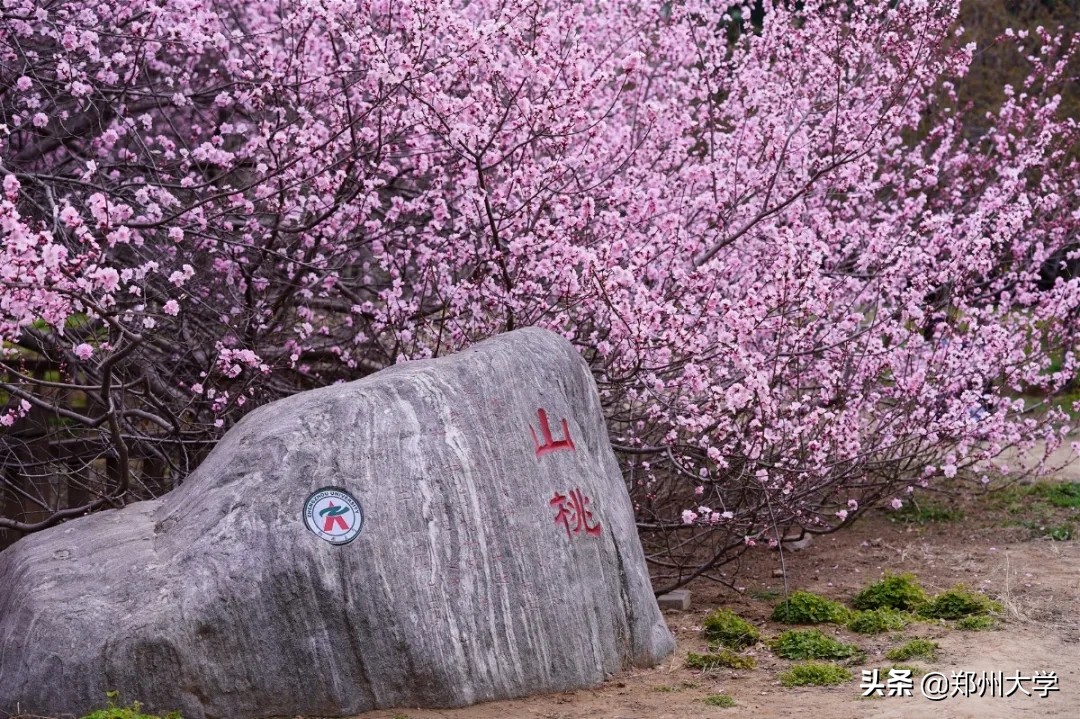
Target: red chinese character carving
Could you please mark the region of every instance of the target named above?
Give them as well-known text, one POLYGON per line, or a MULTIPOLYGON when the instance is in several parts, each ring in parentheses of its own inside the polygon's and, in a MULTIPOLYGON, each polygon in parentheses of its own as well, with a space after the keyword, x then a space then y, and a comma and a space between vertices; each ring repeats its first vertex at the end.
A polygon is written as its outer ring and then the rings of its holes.
POLYGON ((602 530, 601 523, 597 521, 593 524, 589 524, 594 520, 592 513, 588 508, 590 498, 582 494, 581 489, 574 489, 567 495, 555 493, 549 504, 557 510, 554 520, 556 525, 563 524, 569 538, 584 531, 588 536, 600 536, 602 530))
POLYGON ((550 452, 562 449, 574 450, 575 448, 569 431, 567 419, 563 418, 561 424, 564 439, 554 441, 552 436, 546 411, 540 407, 537 412, 543 444, 538 440, 535 429, 530 425, 530 430, 534 443, 537 457, 550 452))

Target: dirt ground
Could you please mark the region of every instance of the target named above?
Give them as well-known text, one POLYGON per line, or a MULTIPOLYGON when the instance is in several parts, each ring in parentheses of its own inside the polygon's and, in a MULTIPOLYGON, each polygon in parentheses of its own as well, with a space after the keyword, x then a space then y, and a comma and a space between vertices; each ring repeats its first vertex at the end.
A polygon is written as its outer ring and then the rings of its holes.
MULTIPOLYGON (((816 539, 807 549, 785 553, 788 589, 804 589, 845 601, 884 572, 914 572, 927 590, 935 593, 962 581, 1002 602, 1005 614, 999 628, 987 631, 963 631, 939 624, 917 623, 898 633, 865 636, 828 625, 819 627, 865 650, 865 659, 849 666, 855 679, 838 687, 784 688, 777 675, 793 663, 774 656, 762 643, 747 651, 759 660, 756 670, 700 672, 683 667, 687 652, 706 650, 699 623, 710 610, 723 606, 758 624, 769 637, 789 627, 766 621, 774 605, 784 594, 784 578, 773 575, 779 564, 777 552, 764 549, 751 556, 733 577, 734 590, 713 584, 693 585, 693 609, 664 613, 678 643, 675 655, 663 667, 621 673, 598 688, 448 710, 397 709, 365 713, 363 719, 510 719, 532 717, 547 719, 649 719, 740 716, 775 719, 804 715, 818 719, 963 718, 1080 717, 1080 544, 1075 527, 1069 532, 1058 529, 1080 519, 1080 508, 1052 508, 1022 488, 984 497, 968 497, 949 504, 949 512, 935 514, 933 504, 920 505, 927 511, 900 516, 874 512, 845 532, 816 539), (936 662, 909 662, 951 678, 952 672, 1004 672, 1006 676, 1056 671, 1058 690, 1046 696, 954 697, 932 702, 921 694, 917 677, 913 697, 861 698, 860 671, 891 665, 884 652, 913 637, 927 637, 941 644, 936 662), (717 692, 730 695, 737 703, 731 708, 710 707, 702 700, 717 692)), ((1074 466, 1055 480, 1080 481, 1080 469, 1074 466)))

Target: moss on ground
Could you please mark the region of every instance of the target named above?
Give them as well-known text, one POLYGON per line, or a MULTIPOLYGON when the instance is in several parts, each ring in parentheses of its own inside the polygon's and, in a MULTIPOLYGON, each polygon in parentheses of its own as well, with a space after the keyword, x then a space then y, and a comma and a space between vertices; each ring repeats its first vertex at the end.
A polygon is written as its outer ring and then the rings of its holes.
POLYGON ((821 662, 805 662, 794 665, 788 670, 779 675, 780 682, 784 687, 807 686, 829 686, 842 684, 852 680, 852 673, 845 668, 833 663, 821 662))
POLYGON ((840 603, 810 592, 800 591, 795 592, 776 606, 771 616, 771 620, 789 624, 811 624, 830 623, 843 624, 850 618, 850 611, 840 603))
POLYGON ((914 659, 923 659, 929 661, 935 660, 939 646, 936 642, 924 639, 913 639, 898 647, 891 650, 886 653, 886 658, 891 661, 902 662, 914 659))
POLYGON ((888 677, 892 671, 903 672, 910 672, 910 677, 918 677, 926 674, 926 669, 914 665, 906 664, 895 664, 890 666, 886 666, 879 669, 879 677, 884 678, 888 677))
POLYGON ((991 600, 986 596, 963 585, 958 585, 937 595, 927 603, 918 609, 918 613, 924 617, 936 619, 954 620, 973 615, 983 615, 1002 612, 1001 604, 991 600))
POLYGON ((926 593, 913 574, 906 573, 898 575, 887 574, 880 580, 869 585, 857 594, 852 601, 852 606, 860 610, 892 609, 902 611, 913 611, 924 605, 928 600, 926 593))
POLYGON ((861 653, 859 648, 853 645, 842 642, 827 636, 817 629, 808 630, 789 630, 782 633, 771 642, 770 646, 777 655, 783 658, 796 660, 815 659, 844 659, 853 657, 861 653))
POLYGON ((757 666, 755 657, 741 655, 726 649, 711 651, 703 654, 694 652, 689 653, 685 662, 686 668, 707 671, 721 668, 742 669, 753 669, 757 666))
POLYGON ((892 631, 897 631, 906 627, 910 621, 910 615, 887 607, 877 609, 856 611, 852 616, 847 625, 848 629, 854 632, 862 634, 877 634, 892 631))
POLYGON ((181 719, 181 714, 175 711, 160 715, 149 714, 141 712, 142 706, 139 701, 134 701, 128 706, 121 706, 120 701, 120 694, 116 691, 108 691, 106 695, 107 703, 106 707, 92 712, 86 715, 81 719, 181 719))
POLYGON ((957 620, 954 628, 967 631, 976 631, 987 630, 995 627, 997 622, 992 616, 984 614, 979 615, 970 615, 957 620))
POLYGON ((733 698, 726 694, 711 694, 701 700, 707 705, 712 706, 726 708, 734 707, 736 703, 733 698))
POLYGON ((757 643, 760 639, 760 632, 754 625, 728 610, 718 609, 708 615, 703 621, 703 631, 706 638, 715 643, 736 651, 744 649, 757 643))

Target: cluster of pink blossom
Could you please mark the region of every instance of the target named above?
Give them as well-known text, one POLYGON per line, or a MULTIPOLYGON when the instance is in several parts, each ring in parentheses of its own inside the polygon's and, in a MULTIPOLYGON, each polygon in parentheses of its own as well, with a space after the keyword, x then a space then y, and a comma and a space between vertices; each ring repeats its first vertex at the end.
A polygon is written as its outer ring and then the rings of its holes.
POLYGON ((60 368, 66 384, 98 399, 73 432, 99 437, 103 451, 167 463, 176 482, 225 427, 256 402, 368 373, 395 362, 444 354, 496 333, 531 324, 551 328, 577 344, 594 369, 651 557, 674 584, 708 572, 744 547, 795 526, 829 532, 873 505, 900 506, 907 491, 941 479, 1002 471, 1002 452, 1056 447, 1067 416, 1057 409, 1032 414, 1023 396, 1053 397, 1073 381, 1080 284, 1065 271, 1079 259, 1075 121, 1056 112, 1071 47, 1058 36, 1012 37, 1032 69, 1025 87, 1011 88, 987 135, 972 137, 952 83, 967 70, 974 49, 959 42, 956 0, 767 3, 760 27, 749 24, 750 7, 698 0, 645 4, 624 0, 357 0, 132 0, 126 3, 3 0, 2 57, 0 336, 5 342, 3 390, 44 409, 60 407, 54 387, 23 366, 30 356, 60 368))

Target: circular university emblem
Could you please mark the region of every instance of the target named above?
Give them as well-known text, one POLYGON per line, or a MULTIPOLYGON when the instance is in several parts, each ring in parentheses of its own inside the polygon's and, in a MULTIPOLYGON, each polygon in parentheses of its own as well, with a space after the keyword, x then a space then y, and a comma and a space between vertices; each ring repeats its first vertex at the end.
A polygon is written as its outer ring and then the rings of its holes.
POLYGON ((360 533, 364 520, 363 511, 358 501, 346 490, 336 487, 324 487, 311 494, 304 504, 303 516, 306 527, 317 536, 335 545, 342 545, 350 542, 360 533))

